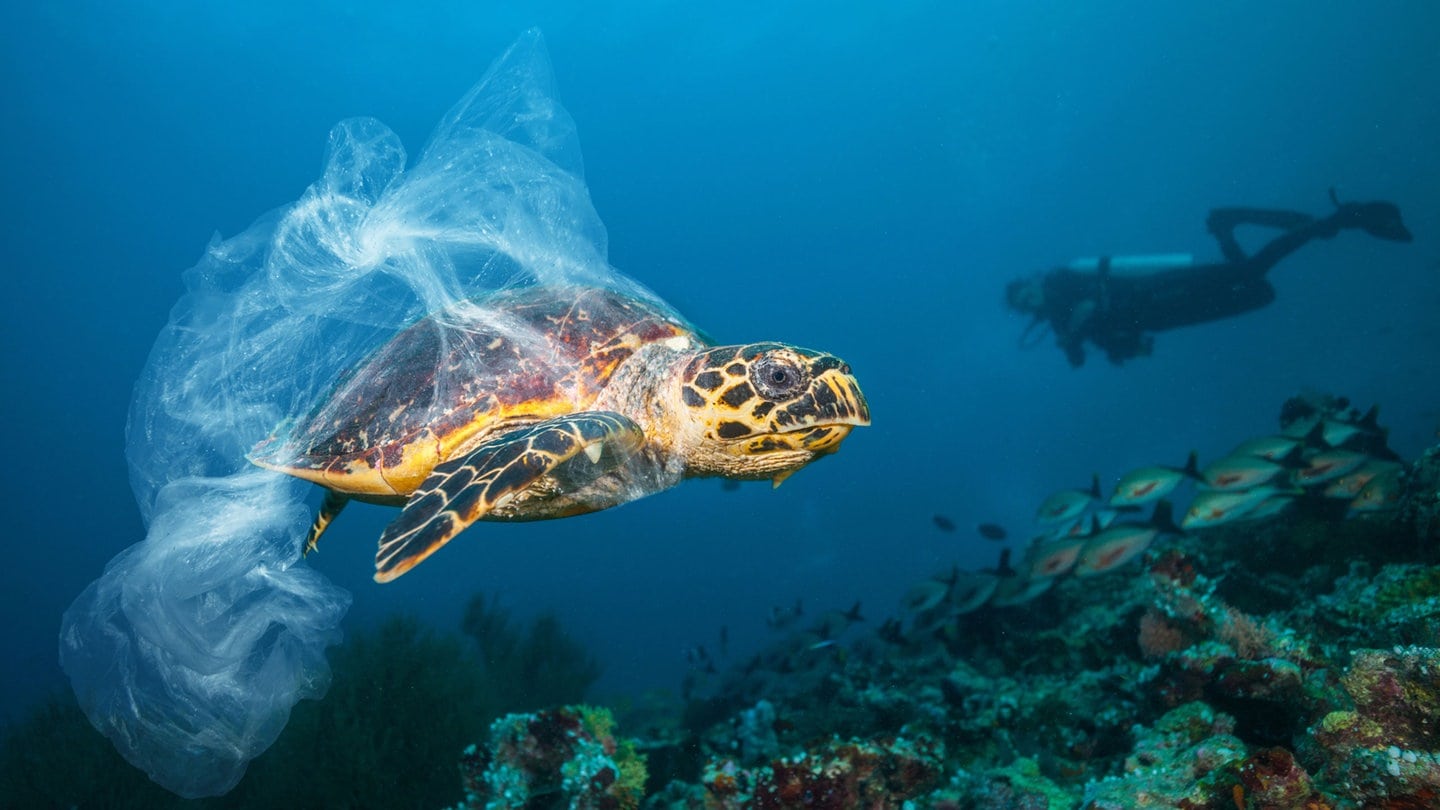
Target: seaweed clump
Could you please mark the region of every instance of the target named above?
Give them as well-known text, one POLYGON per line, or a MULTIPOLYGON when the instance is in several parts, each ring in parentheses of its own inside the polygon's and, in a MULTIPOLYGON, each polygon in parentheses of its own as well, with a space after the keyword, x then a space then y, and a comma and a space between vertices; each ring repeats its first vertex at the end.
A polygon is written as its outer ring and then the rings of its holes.
POLYGON ((362 631, 330 652, 333 678, 326 697, 297 705, 284 732, 269 751, 257 758, 238 787, 223 797, 185 802, 156 785, 129 764, 92 727, 68 694, 38 708, 31 717, 6 729, 0 743, 0 805, 37 807, 232 808, 266 806, 439 807, 456 802, 462 793, 455 777, 455 758, 468 742, 478 738, 496 717, 547 701, 578 702, 600 673, 595 659, 548 614, 524 626, 496 603, 476 595, 467 611, 463 634, 436 632, 410 617, 393 617, 373 631, 362 631))
POLYGON ((553 614, 541 614, 526 627, 520 626, 508 611, 500 607, 497 600, 475 595, 468 604, 461 623, 462 633, 474 642, 487 693, 496 711, 487 715, 490 719, 504 712, 524 711, 580 701, 601 673, 600 664, 588 651, 568 634, 553 614))

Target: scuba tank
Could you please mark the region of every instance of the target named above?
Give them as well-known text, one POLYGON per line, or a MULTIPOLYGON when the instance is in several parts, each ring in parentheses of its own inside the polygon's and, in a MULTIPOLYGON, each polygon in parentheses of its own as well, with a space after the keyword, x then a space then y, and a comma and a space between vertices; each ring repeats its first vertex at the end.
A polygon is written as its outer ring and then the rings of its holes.
POLYGON ((1108 272, 1117 274, 1140 275, 1192 266, 1194 262, 1193 254, 1185 253, 1167 253, 1165 254, 1147 254, 1119 255, 1107 257, 1084 257, 1072 260, 1065 267, 1069 270, 1077 272, 1099 272, 1103 258, 1108 258, 1108 272))

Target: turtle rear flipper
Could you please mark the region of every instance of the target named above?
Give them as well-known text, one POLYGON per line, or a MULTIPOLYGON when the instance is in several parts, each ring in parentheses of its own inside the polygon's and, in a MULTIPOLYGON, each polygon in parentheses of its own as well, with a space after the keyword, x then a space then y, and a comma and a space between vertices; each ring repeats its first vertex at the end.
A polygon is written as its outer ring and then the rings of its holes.
POLYGON ((318 550, 318 540, 334 519, 341 512, 351 499, 350 495, 331 489, 326 489, 322 505, 307 535, 302 554, 307 557, 309 553, 318 550))
POLYGON ((643 433, 637 424, 621 414, 607 411, 590 411, 556 417, 505 434, 479 446, 466 455, 439 464, 407 501, 400 516, 386 528, 380 539, 374 579, 378 582, 389 582, 415 566, 471 524, 522 493, 547 475, 561 481, 567 490, 590 483, 629 457, 643 442, 643 433))

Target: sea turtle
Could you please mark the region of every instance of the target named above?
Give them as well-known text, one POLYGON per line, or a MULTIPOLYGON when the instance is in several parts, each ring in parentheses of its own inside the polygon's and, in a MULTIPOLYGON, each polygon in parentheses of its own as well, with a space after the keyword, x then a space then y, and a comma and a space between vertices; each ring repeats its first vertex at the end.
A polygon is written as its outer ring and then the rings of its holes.
POLYGON ((559 518, 600 510, 673 485, 685 477, 709 476, 780 481, 812 460, 835 451, 853 427, 870 424, 868 406, 848 365, 832 355, 779 343, 715 346, 662 303, 597 287, 516 287, 419 321, 394 336, 344 379, 306 419, 279 428, 250 453, 251 462, 324 486, 328 493, 307 537, 307 552, 350 499, 404 507, 380 537, 375 579, 385 583, 407 572, 476 520, 531 520, 559 518))

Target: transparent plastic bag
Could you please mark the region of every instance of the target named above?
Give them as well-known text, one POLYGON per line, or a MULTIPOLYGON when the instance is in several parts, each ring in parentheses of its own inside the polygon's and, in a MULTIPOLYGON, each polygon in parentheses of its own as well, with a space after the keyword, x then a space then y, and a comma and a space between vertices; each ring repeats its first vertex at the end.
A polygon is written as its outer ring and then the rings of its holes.
POLYGON ((64 615, 60 643, 61 661, 86 714, 128 760, 170 790, 188 798, 222 794, 239 782, 247 763, 276 740, 296 700, 322 695, 330 678, 324 648, 337 642, 350 597, 301 560, 301 544, 311 516, 303 501, 309 484, 252 466, 245 457, 258 443, 313 411, 343 377, 393 333, 426 315, 455 310, 476 297, 521 284, 606 286, 646 297, 605 262, 605 235, 583 182, 573 124, 555 100, 540 36, 532 30, 522 37, 443 119, 413 167, 396 135, 373 118, 344 121, 332 131, 323 176, 293 204, 271 212, 235 238, 215 242, 185 277, 187 290, 158 339, 136 389, 126 436, 132 486, 148 529, 145 539, 118 555, 64 615))

